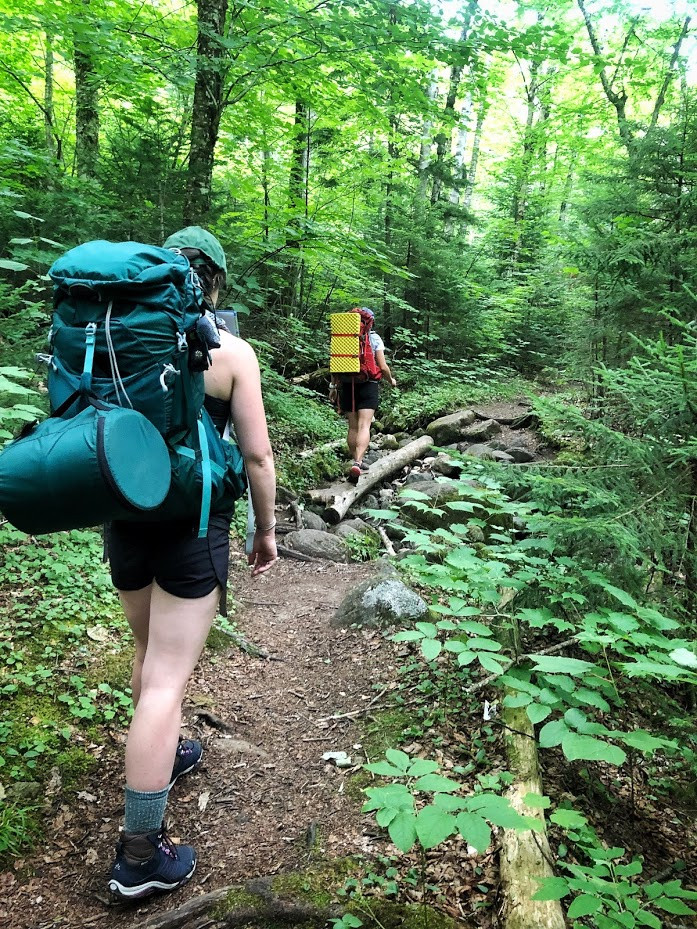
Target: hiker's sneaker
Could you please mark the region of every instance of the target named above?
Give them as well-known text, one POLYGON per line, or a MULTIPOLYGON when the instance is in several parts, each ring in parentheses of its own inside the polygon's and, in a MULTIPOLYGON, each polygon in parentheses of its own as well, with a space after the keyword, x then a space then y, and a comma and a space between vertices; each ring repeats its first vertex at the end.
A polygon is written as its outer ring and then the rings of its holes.
POLYGON ((116 857, 111 870, 109 888, 113 894, 123 899, 138 899, 155 893, 175 890, 187 882, 194 873, 196 865, 196 853, 192 846, 174 845, 169 838, 163 826, 160 830, 149 833, 137 834, 124 833, 116 848, 116 857))
POLYGON ((172 774, 169 786, 172 787, 178 778, 192 771, 202 762, 203 750, 201 743, 197 740, 184 739, 180 737, 177 747, 172 774))
POLYGON ((360 463, 354 462, 350 469, 348 473, 348 481, 353 484, 357 484, 358 480, 362 473, 360 463))

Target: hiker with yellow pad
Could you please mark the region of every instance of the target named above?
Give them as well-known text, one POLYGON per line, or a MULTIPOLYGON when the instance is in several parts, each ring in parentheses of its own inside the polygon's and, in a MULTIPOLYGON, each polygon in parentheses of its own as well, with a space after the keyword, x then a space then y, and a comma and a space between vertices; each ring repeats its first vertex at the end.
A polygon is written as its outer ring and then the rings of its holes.
POLYGON ((346 414, 348 421, 348 431, 347 444, 353 461, 347 478, 350 482, 356 484, 361 474, 369 469, 362 463, 370 441, 370 429, 379 401, 379 382, 384 378, 395 388, 396 382, 385 359, 383 339, 373 330, 374 312, 363 306, 346 313, 330 314, 331 332, 331 347, 330 370, 332 377, 330 400, 336 401, 339 414, 346 414))

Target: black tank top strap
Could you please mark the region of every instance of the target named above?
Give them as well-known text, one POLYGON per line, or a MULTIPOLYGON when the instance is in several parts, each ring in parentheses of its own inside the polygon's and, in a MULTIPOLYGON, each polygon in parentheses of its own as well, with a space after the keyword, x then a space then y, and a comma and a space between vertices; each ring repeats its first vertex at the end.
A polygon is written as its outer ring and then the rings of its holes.
POLYGON ((213 421, 214 424, 222 436, 228 423, 230 408, 229 401, 206 394, 204 397, 204 406, 213 421))

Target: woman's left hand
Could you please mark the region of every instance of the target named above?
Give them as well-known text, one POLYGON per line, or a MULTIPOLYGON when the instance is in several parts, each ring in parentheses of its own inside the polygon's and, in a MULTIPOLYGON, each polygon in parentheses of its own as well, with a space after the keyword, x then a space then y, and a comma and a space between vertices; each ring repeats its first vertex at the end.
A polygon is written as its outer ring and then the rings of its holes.
POLYGON ((252 576, 255 577, 269 570, 278 559, 274 529, 265 532, 257 528, 255 532, 252 550, 248 557, 248 563, 252 568, 252 576))

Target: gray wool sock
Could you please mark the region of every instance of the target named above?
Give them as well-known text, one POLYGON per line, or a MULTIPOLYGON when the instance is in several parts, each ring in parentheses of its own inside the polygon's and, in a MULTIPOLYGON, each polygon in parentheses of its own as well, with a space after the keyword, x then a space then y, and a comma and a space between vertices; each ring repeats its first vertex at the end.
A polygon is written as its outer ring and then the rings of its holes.
POLYGON ((148 792, 138 791, 126 786, 125 791, 125 818, 124 831, 128 833, 148 833, 158 830, 161 826, 163 819, 169 791, 169 786, 159 791, 148 792))

